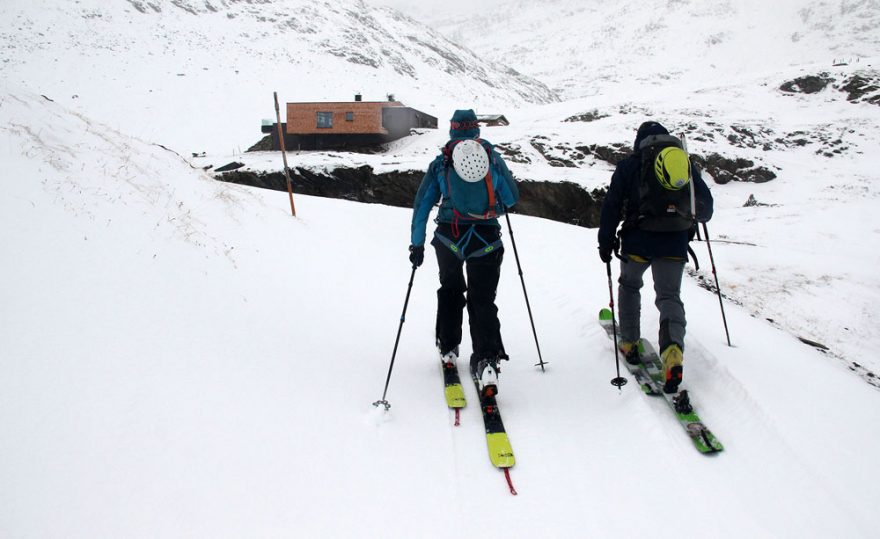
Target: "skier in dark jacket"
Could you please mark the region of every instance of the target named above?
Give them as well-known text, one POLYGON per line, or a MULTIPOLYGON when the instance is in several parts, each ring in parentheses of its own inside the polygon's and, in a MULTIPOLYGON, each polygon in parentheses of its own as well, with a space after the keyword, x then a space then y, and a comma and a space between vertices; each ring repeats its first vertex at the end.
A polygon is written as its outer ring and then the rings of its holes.
MULTIPOLYGON (((480 381, 480 389, 486 397, 497 393, 498 360, 504 355, 495 300, 503 254, 500 225, 496 217, 515 204, 519 196, 517 186, 505 162, 488 142, 479 140, 480 130, 474 110, 455 110, 449 132, 450 140, 444 148, 444 152, 431 162, 415 197, 411 231, 410 260, 416 268, 423 263, 427 224, 433 205, 441 202, 436 220, 437 226, 431 243, 435 248, 439 270, 440 287, 437 292, 436 343, 444 366, 455 365, 462 336, 463 308, 467 306, 473 350, 470 361, 472 374, 480 381), (455 207, 451 192, 459 179, 453 158, 457 146, 478 148, 472 155, 475 165, 487 166, 466 181, 478 186, 475 192, 488 199, 486 185, 491 185, 495 205, 479 217, 455 207), (491 183, 482 183, 487 172, 491 183)), ((457 193, 457 199, 468 187, 464 186, 457 193)))
MULTIPOLYGON (((656 297, 655 304, 660 313, 659 346, 665 377, 664 392, 675 393, 682 379, 682 367, 686 321, 684 306, 680 297, 681 282, 689 244, 696 229, 665 231, 645 230, 640 217, 640 187, 643 171, 640 146, 647 137, 669 135, 668 130, 659 123, 650 121, 642 124, 638 129, 632 154, 618 163, 602 206, 598 235, 599 253, 603 262, 609 263, 619 247, 621 254, 621 271, 618 294, 620 326, 620 339, 619 348, 629 363, 637 364, 641 361, 638 350, 640 335, 640 290, 643 285, 643 273, 651 267, 656 297), (623 225, 619 233, 619 242, 615 232, 622 219, 623 225)), ((699 169, 685 159, 683 165, 693 183, 696 221, 707 222, 713 214, 713 200, 710 190, 702 178, 699 169)))

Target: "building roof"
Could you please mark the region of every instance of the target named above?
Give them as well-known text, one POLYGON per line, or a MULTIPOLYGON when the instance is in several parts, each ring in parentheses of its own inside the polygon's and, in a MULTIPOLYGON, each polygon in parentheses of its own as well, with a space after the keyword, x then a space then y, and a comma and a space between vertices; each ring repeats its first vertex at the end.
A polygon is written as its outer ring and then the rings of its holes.
POLYGON ((477 122, 488 123, 498 123, 502 125, 509 125, 509 122, 504 115, 500 114, 477 114, 477 122))

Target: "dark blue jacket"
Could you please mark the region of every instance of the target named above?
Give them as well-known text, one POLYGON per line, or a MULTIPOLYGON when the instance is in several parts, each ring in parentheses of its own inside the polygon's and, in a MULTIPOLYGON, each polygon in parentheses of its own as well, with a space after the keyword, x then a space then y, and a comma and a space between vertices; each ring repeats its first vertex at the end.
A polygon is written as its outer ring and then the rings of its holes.
MULTIPOLYGON (((619 162, 613 175, 601 209, 598 239, 600 248, 611 248, 619 224, 623 220, 625 224, 621 231, 621 252, 646 258, 663 257, 675 257, 686 258, 690 235, 690 231, 666 232, 643 231, 626 223, 635 221, 638 211, 641 156, 637 149, 639 145, 646 136, 656 134, 668 134, 657 132, 644 132, 640 130, 634 145, 634 153, 619 162)), ((692 164, 692 179, 694 183, 696 204, 696 215, 699 222, 706 222, 711 218, 713 211, 713 198, 697 167, 692 164)))

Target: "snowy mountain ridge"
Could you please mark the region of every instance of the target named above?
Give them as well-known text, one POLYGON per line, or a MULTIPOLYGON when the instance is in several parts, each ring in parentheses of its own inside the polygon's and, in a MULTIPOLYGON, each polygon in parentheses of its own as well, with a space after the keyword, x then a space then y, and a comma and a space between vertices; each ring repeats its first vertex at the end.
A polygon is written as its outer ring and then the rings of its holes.
POLYGON ((736 87, 740 80, 794 66, 829 65, 835 60, 877 60, 880 55, 880 3, 876 0, 845 0, 837 3, 820 0, 784 0, 769 2, 758 0, 728 0, 720 2, 702 2, 698 0, 626 0, 619 2, 552 0, 542 2, 491 0, 479 10, 465 14, 411 7, 413 14, 435 26, 454 40, 488 58, 507 58, 517 70, 538 78, 568 98, 588 96, 605 91, 630 91, 639 86, 644 97, 669 86, 697 88, 714 79, 723 78, 736 87), (504 29, 497 32, 485 32, 487 27, 504 29))
POLYGON ((276 90, 284 101, 349 101, 360 91, 366 100, 385 100, 388 93, 412 107, 442 118, 464 98, 486 107, 514 103, 548 103, 559 99, 539 81, 520 74, 498 62, 487 62, 423 25, 391 9, 371 7, 359 1, 268 0, 260 2, 131 1, 27 2, 17 0, 4 3, 0 34, 0 71, 6 80, 89 111, 95 117, 111 125, 124 116, 126 129, 184 152, 249 147, 259 136, 260 119, 274 117, 271 91, 276 90))

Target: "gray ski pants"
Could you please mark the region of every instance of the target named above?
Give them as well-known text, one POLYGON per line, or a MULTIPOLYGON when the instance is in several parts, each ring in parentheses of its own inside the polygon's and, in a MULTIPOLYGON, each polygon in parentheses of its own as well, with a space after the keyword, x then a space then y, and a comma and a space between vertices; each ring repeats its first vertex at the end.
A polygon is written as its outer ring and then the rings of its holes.
POLYGON ((643 285, 643 276, 648 267, 652 269, 655 293, 655 304, 660 313, 659 348, 661 352, 671 344, 678 344, 683 351, 686 321, 684 306, 680 298, 681 285, 685 263, 685 259, 663 258, 646 259, 624 255, 621 265, 621 274, 619 280, 618 298, 621 342, 634 342, 640 338, 641 289, 643 285))

